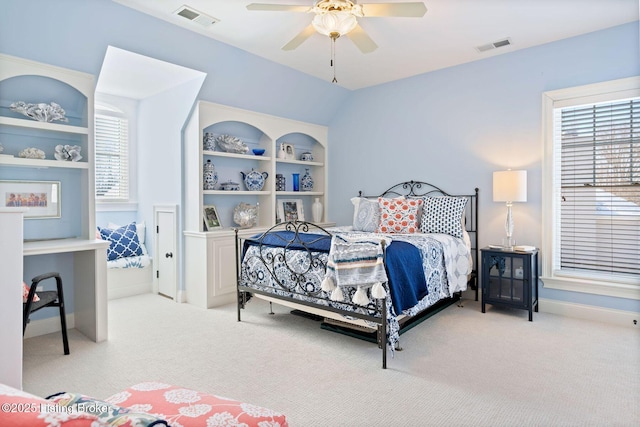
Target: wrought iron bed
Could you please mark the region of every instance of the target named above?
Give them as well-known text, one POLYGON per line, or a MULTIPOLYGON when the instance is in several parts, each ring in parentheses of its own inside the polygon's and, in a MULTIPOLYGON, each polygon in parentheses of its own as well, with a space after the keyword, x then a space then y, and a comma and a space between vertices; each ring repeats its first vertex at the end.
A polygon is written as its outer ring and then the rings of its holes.
MULTIPOLYGON (((388 302, 386 298, 374 299, 366 306, 354 304, 351 300, 338 302, 330 300, 327 294, 318 287, 309 285, 312 281, 311 275, 326 271, 327 267, 326 255, 334 232, 312 223, 303 221, 290 221, 273 226, 263 233, 248 239, 242 239, 236 231, 237 277, 237 319, 241 322, 241 310, 244 309, 249 295, 255 295, 295 309, 316 314, 320 312, 324 316, 334 319, 355 319, 375 325, 378 345, 382 350, 382 368, 386 370, 389 327, 388 302), (265 275, 269 276, 274 288, 256 287, 257 283, 265 280, 265 275), (294 251, 300 256, 295 264, 290 263, 288 254, 294 251), (260 270, 251 268, 252 263, 262 266, 260 270), (275 253, 269 250, 275 247, 281 248, 275 253), (255 248, 250 255, 248 249, 251 245, 255 248)), ((475 298, 478 299, 477 273, 478 257, 478 188, 473 194, 459 195, 450 194, 431 184, 419 181, 408 181, 394 185, 379 195, 368 196, 359 191, 359 197, 372 199, 377 197, 390 198, 399 197, 414 198, 447 196, 468 198, 465 213, 465 228, 469 236, 473 269, 468 276, 468 285, 476 291, 475 298)), ((405 320, 399 330, 398 335, 414 326, 421 321, 424 314, 434 307, 430 306, 422 312, 405 320)), ((383 259, 386 264, 387 251, 383 244, 383 259)), ((459 292, 447 305, 460 298, 459 292)), ((388 282, 384 284, 388 294, 388 282)))

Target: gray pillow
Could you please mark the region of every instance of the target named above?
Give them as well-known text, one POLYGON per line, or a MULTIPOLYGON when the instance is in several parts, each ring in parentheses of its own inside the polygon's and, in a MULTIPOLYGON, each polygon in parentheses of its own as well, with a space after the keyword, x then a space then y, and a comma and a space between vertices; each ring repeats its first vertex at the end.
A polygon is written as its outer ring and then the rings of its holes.
POLYGON ((354 231, 376 232, 380 221, 380 212, 377 200, 371 200, 361 197, 355 197, 350 200, 354 205, 353 228, 354 231))

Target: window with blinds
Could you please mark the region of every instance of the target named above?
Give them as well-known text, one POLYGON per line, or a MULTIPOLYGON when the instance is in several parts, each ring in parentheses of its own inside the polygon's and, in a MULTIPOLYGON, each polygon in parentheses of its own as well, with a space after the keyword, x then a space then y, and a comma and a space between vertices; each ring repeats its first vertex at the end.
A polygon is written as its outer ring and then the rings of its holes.
POLYGON ((554 109, 554 160, 555 236, 553 267, 554 271, 586 273, 596 275, 603 274, 620 278, 640 275, 640 97, 612 102, 567 107, 554 109))
POLYGON ((113 201, 124 202, 129 200, 129 163, 128 120, 120 117, 100 114, 95 114, 95 182, 96 200, 101 201, 113 201))

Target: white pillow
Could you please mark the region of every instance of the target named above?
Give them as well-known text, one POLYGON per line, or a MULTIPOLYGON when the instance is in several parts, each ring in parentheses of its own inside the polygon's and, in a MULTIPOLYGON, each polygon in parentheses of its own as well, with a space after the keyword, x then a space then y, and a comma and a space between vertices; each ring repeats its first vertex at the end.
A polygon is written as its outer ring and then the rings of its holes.
POLYGON ((376 232, 380 221, 380 211, 378 201, 361 197, 355 197, 350 200, 354 205, 353 228, 354 231, 376 232))

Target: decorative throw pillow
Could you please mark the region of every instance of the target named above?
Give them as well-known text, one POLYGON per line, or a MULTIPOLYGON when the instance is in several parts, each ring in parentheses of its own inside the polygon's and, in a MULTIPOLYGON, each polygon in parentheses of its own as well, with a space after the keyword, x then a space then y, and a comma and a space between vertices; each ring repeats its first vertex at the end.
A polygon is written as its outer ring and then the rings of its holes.
MULTIPOLYGON (((148 253, 145 244, 145 232, 146 230, 145 221, 139 222, 134 222, 130 223, 135 225, 135 226, 138 237, 138 239, 143 255, 147 255, 148 253)), ((123 227, 112 222, 108 222, 107 228, 112 229, 117 229, 123 227)))
POLYGON ((76 427, 108 427, 107 423, 101 423, 96 416, 82 411, 60 411, 52 404, 46 400, 6 385, 0 383, 0 402, 2 402, 2 411, 0 411, 0 426, 5 427, 49 427, 53 426, 76 427))
POLYGON ((465 207, 468 199, 464 197, 443 196, 441 197, 425 197, 420 228, 421 232, 426 233, 431 233, 448 234, 454 237, 463 238, 463 233, 462 220, 465 207))
POLYGON ((380 223, 377 231, 383 233, 402 233, 407 234, 416 233, 420 227, 418 222, 419 214, 423 201, 422 199, 407 199, 401 197, 392 199, 378 198, 378 202, 380 209, 380 223))
POLYGON ((81 394, 63 392, 47 397, 48 400, 59 406, 72 409, 71 413, 83 412, 96 416, 100 422, 110 426, 134 426, 139 427, 168 426, 167 422, 161 418, 132 408, 123 408, 110 403, 92 398, 81 394))
POLYGON ((380 209, 377 200, 372 200, 362 197, 355 197, 350 200, 354 205, 353 228, 354 231, 376 232, 380 221, 380 209))
POLYGON ((143 410, 148 413, 160 415, 171 425, 179 425, 185 427, 220 426, 274 426, 287 427, 288 424, 285 415, 270 409, 218 396, 158 382, 147 382, 135 385, 106 399, 109 403, 127 407, 133 410, 143 410))
MULTIPOLYGON (((26 303, 28 298, 29 290, 30 292, 30 288, 24 281, 23 283, 23 303, 26 303)), ((38 293, 34 293, 33 300, 33 302, 36 302, 40 300, 40 299, 37 294, 38 293)))
POLYGON ((136 230, 135 222, 114 230, 106 228, 97 227, 100 232, 102 239, 110 241, 110 246, 107 251, 107 257, 109 261, 111 261, 122 258, 142 255, 142 250, 138 238, 136 230))

